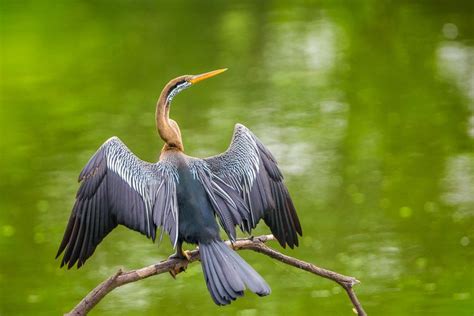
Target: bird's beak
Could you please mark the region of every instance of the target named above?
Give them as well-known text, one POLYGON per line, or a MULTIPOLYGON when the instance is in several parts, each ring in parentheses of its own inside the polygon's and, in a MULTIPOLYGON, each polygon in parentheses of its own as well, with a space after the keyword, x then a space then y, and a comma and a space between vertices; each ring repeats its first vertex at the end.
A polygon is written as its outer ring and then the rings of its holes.
POLYGON ((220 69, 209 72, 206 73, 193 76, 192 76, 190 80, 187 81, 191 83, 192 84, 194 84, 206 79, 213 77, 226 71, 228 69, 226 68, 222 69, 220 69))

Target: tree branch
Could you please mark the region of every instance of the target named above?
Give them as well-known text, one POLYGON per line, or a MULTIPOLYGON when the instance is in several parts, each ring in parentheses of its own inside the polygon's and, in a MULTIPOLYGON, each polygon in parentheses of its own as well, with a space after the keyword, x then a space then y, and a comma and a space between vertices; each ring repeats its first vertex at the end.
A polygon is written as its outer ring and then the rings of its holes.
MULTIPOLYGON (((185 270, 188 264, 199 260, 199 249, 188 252, 190 257, 189 261, 182 259, 168 259, 162 262, 139 269, 124 272, 120 269, 112 276, 100 284, 94 289, 70 312, 65 315, 85 315, 109 293, 116 288, 126 284, 150 277, 154 275, 170 272, 173 277, 177 274, 185 270)), ((342 275, 338 273, 318 267, 312 264, 283 254, 268 247, 264 243, 271 240, 276 240, 272 235, 264 235, 247 239, 239 239, 231 245, 230 242, 225 242, 232 246, 235 250, 246 249, 261 253, 284 263, 331 280, 343 287, 350 299, 354 307, 354 311, 360 316, 366 316, 366 315, 352 287, 360 282, 353 277, 342 275)))

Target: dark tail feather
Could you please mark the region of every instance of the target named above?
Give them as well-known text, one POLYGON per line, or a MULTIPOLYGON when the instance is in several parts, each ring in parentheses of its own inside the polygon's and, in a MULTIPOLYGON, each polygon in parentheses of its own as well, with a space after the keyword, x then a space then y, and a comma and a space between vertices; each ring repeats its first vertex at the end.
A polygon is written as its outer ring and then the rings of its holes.
POLYGON ((225 305, 229 304, 238 297, 242 296, 246 287, 253 292, 261 296, 269 295, 271 291, 265 280, 232 249, 230 249, 223 241, 212 241, 209 243, 203 243, 199 244, 201 261, 206 282, 209 291, 214 301, 218 305, 225 305))

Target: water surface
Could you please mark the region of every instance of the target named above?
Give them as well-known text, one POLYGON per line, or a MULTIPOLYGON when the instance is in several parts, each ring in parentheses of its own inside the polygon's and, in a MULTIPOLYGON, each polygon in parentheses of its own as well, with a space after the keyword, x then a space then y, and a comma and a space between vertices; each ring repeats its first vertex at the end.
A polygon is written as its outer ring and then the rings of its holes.
MULTIPOLYGON (((159 247, 140 235, 120 227, 109 235, 82 269, 63 270, 54 257, 74 201, 77 175, 95 150, 110 136, 117 135, 142 159, 155 162, 162 146, 154 127, 154 105, 163 85, 173 77, 229 67, 229 72, 181 93, 172 104, 172 117, 180 123, 187 154, 203 157, 224 151, 228 144, 236 121, 252 129, 278 158, 305 230, 299 249, 283 252, 359 279, 363 282, 355 288, 367 312, 372 315, 472 315, 474 311, 474 87, 474 47, 473 8, 470 1, 397 1, 353 1, 345 5, 326 1, 288 5, 285 1, 251 1, 232 4, 221 1, 175 1, 168 3, 117 1, 2 1, 0 5, 0 125, 1 131, 0 180, 0 314, 49 315, 67 312, 93 287, 121 267, 136 268, 162 260, 172 252, 167 238, 159 247)), ((92 315, 158 315, 352 315, 347 295, 335 284, 250 252, 240 254, 257 269, 272 287, 272 294, 262 299, 250 293, 228 307, 215 307, 208 293, 198 263, 174 280, 166 274, 122 287, 109 295, 93 310, 92 315)), ((269 233, 262 224, 254 234, 269 233)))

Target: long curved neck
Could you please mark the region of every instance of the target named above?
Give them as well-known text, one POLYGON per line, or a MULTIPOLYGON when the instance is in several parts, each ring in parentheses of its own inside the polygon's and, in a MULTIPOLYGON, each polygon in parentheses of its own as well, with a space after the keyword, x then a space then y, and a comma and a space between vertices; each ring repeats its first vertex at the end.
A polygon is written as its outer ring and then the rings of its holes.
POLYGON ((176 149, 184 152, 184 147, 182 142, 181 135, 178 124, 173 120, 169 118, 169 114, 170 106, 167 100, 167 95, 168 89, 165 88, 162 92, 158 101, 155 114, 157 130, 160 136, 166 144, 164 145, 163 150, 169 150, 176 149))

